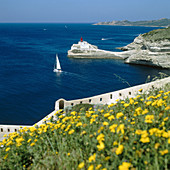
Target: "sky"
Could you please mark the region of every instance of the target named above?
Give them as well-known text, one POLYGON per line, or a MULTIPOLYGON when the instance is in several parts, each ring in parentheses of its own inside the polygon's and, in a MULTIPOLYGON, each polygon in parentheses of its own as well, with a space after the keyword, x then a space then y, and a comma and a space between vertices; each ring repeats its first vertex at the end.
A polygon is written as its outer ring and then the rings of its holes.
POLYGON ((105 21, 124 20, 134 21, 145 20, 154 20, 164 18, 170 18, 170 0, 0 0, 0 23, 60 23, 93 23, 105 21))

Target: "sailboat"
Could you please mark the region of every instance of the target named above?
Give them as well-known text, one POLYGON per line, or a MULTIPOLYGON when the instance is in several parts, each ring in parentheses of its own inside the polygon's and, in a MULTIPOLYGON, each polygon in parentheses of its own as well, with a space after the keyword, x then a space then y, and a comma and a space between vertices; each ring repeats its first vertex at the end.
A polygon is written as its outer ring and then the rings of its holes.
POLYGON ((62 72, 60 64, 57 53, 56 56, 56 65, 55 63, 53 72, 62 72))

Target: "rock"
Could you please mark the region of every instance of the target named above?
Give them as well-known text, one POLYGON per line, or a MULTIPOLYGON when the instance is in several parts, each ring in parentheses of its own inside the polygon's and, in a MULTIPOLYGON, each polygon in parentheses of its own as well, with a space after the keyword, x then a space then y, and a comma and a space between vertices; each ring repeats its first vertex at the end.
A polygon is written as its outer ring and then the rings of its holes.
POLYGON ((119 53, 110 51, 102 50, 98 49, 98 47, 90 44, 88 42, 81 40, 83 41, 79 41, 78 44, 73 44, 71 48, 68 52, 68 57, 77 58, 109 58, 120 59, 124 59, 128 57, 126 56, 130 56, 126 54, 122 55, 120 51, 119 53))
MULTIPOLYGON (((127 46, 119 48, 120 49, 124 51, 129 51, 129 55, 131 50, 131 54, 125 61, 125 63, 138 64, 144 65, 155 66, 163 68, 170 68, 170 41, 169 37, 165 36, 157 39, 154 37, 153 36, 155 36, 154 32, 157 32, 157 30, 153 31, 152 30, 152 37, 148 32, 147 35, 146 34, 140 35, 136 38, 134 40, 132 43, 127 45, 127 46), (150 36, 148 39, 148 35, 150 36)), ((163 29, 159 30, 159 34, 158 33, 157 37, 161 37, 159 35, 167 35, 163 32, 165 31, 169 31, 170 29, 170 28, 165 28, 167 29, 163 29)))

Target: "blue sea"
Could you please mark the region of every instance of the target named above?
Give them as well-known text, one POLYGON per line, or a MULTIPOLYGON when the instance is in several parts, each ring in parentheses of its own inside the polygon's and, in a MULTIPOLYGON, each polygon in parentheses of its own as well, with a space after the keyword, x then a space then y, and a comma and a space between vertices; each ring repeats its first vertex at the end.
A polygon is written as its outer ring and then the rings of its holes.
POLYGON ((124 46, 130 43, 140 34, 156 29, 152 27, 134 27, 112 26, 97 26, 89 24, 0 24, 0 124, 7 124, 30 125, 38 121, 54 110, 55 101, 61 98, 68 100, 93 96, 117 90, 144 83, 149 75, 152 77, 157 76, 161 72, 170 75, 170 71, 165 69, 136 65, 123 64, 125 63, 121 60, 109 59, 73 59, 67 57, 67 52, 71 47, 72 44, 78 42, 82 36, 85 41, 98 46, 98 48, 111 51, 120 51, 114 48, 124 46), (53 73, 56 53, 58 54, 60 62, 63 72, 60 74, 53 73))

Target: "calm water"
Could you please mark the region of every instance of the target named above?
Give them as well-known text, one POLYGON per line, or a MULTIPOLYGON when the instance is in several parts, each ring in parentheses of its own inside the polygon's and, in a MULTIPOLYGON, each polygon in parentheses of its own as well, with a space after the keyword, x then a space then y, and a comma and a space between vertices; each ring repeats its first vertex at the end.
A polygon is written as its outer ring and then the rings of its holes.
POLYGON ((95 26, 88 24, 0 24, 0 124, 33 124, 54 110, 54 104, 57 99, 62 98, 67 100, 87 97, 104 93, 128 87, 128 83, 123 83, 115 74, 128 82, 132 86, 139 84, 144 83, 148 75, 154 76, 161 72, 168 74, 170 74, 168 70, 142 66, 124 64, 122 60, 102 59, 73 59, 67 58, 67 52, 73 43, 77 43, 81 36, 88 42, 97 46, 101 49, 113 51, 119 51, 114 48, 126 45, 132 42, 135 37, 141 34, 156 28, 140 27, 101 26, 95 26), (53 73, 56 52, 58 54, 63 72, 60 74, 53 73), (100 40, 104 38, 107 40, 100 40))

